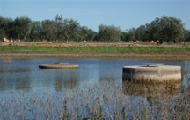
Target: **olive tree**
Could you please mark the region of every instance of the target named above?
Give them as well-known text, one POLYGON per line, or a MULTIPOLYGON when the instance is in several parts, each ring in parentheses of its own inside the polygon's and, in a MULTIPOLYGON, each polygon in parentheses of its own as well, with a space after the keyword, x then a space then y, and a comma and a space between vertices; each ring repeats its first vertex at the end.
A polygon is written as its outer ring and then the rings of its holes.
POLYGON ((148 30, 150 31, 151 37, 151 38, 155 40, 155 39, 160 41, 161 42, 174 42, 183 41, 184 39, 184 26, 181 20, 177 18, 173 17, 169 17, 163 16, 165 17, 157 18, 153 21, 150 24, 148 30))
POLYGON ((99 41, 121 41, 121 32, 120 27, 116 27, 112 25, 105 25, 101 24, 99 27, 99 31, 98 36, 99 41))
POLYGON ((190 42, 190 30, 186 30, 185 35, 185 40, 186 42, 190 42))
POLYGON ((7 18, 0 16, 0 38, 3 39, 5 37, 9 38, 9 37, 13 36, 11 33, 13 25, 10 24, 13 24, 13 20, 9 18, 7 18))
POLYGON ((42 34, 42 39, 46 40, 51 41, 56 39, 56 35, 55 32, 56 34, 55 30, 56 32, 55 27, 55 22, 51 20, 44 20, 44 22, 43 20, 41 24, 42 28, 42 31, 41 36, 42 34))
POLYGON ((32 24, 32 20, 29 18, 24 16, 22 17, 17 17, 14 21, 14 27, 13 28, 15 32, 16 36, 17 39, 26 40, 27 34, 29 30, 30 24, 31 22, 32 24))
POLYGON ((65 38, 66 41, 79 41, 80 33, 80 24, 76 21, 72 19, 64 19, 63 26, 63 34, 65 38))

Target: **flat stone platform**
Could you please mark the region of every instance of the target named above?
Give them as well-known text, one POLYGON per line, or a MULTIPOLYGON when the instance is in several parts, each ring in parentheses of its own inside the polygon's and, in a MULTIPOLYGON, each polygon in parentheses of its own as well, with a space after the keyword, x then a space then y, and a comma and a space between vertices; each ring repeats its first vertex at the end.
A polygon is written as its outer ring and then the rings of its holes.
POLYGON ((69 64, 63 63, 59 63, 57 64, 43 64, 39 65, 39 68, 42 69, 75 69, 79 68, 79 65, 75 64, 69 64))

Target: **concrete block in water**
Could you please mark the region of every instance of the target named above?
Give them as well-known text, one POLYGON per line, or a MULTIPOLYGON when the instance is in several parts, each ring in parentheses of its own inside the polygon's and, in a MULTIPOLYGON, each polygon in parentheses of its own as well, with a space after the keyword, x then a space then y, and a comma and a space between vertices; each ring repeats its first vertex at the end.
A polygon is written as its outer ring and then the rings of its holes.
POLYGON ((181 84, 179 83, 162 84, 151 84, 135 83, 126 81, 122 81, 122 90, 125 95, 130 96, 136 96, 153 97, 163 97, 178 96, 181 90, 181 84))
POLYGON ((181 80, 181 68, 180 66, 168 65, 157 64, 155 65, 143 65, 125 66, 123 67, 122 80, 125 81, 125 80, 130 81, 145 83, 157 83, 172 82, 179 83, 181 80))

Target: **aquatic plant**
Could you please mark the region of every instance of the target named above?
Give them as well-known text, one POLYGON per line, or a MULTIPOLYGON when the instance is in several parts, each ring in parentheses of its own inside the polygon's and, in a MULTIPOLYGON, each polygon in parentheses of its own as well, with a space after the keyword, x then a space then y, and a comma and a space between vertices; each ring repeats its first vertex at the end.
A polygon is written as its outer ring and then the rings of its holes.
POLYGON ((79 88, 69 89, 65 89, 64 92, 59 92, 55 94, 55 91, 45 91, 40 94, 35 95, 35 92, 29 94, 27 93, 16 93, 12 92, 10 96, 5 95, 0 98, 0 120, 17 120, 34 119, 57 120, 86 120, 90 119, 95 120, 103 119, 110 120, 114 119, 116 120, 135 119, 133 120, 140 119, 190 119, 190 96, 189 92, 173 96, 163 96, 165 97, 158 96, 154 97, 142 96, 137 96, 124 94, 121 83, 101 81, 99 84, 93 87, 79 88))

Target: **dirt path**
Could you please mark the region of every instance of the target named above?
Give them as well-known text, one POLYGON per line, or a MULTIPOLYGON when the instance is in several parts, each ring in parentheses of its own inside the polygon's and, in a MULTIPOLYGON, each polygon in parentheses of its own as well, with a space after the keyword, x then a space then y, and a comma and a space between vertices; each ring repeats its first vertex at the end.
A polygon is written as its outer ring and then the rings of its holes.
MULTIPOLYGON (((4 43, 0 43, 2 45, 8 45, 12 44, 10 45, 25 46, 46 46, 59 47, 63 46, 61 47, 74 46, 90 46, 94 47, 99 46, 134 46, 151 47, 186 47, 188 46, 183 43, 175 44, 170 43, 172 44, 164 44, 158 45, 154 42, 14 42, 10 43, 2 42, 4 43)), ((190 48, 190 45, 189 46, 190 48)))

